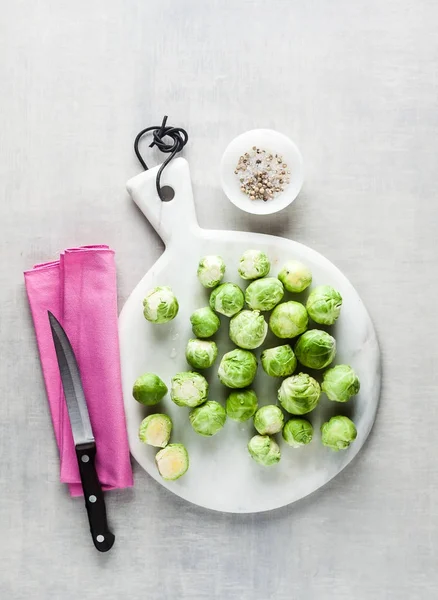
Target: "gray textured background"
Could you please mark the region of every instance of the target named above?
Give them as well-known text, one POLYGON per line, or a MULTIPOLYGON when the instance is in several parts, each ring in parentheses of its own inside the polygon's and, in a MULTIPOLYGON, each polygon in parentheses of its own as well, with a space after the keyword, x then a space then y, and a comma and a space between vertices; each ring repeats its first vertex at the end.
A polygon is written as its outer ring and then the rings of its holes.
POLYGON ((1 2, 0 41, 0 254, 1 353, 0 358, 0 597, 19 600, 147 598, 151 600, 301 600, 362 599, 435 600, 438 596, 437 344, 436 273, 438 109, 438 3, 434 0, 269 0, 103 0, 67 2, 63 0, 1 2), (65 246, 108 242, 118 253, 120 306, 163 249, 160 241, 129 198, 123 185, 139 169, 130 145, 139 128, 158 122, 165 111, 171 123, 186 127, 192 137, 184 155, 190 160, 199 219, 202 226, 266 232, 291 237, 320 251, 340 267, 358 289, 374 320, 383 350, 384 386, 377 422, 365 449, 349 468, 317 494, 293 506, 266 515, 232 516, 201 510, 172 496, 136 467, 134 490, 107 495, 118 544, 108 556, 96 553, 89 538, 82 501, 71 501, 58 481, 58 462, 21 272, 34 263, 52 258, 65 246), (306 186, 290 211, 259 219, 240 212, 226 201, 218 185, 218 165, 224 147, 236 134, 263 125, 288 133, 301 148, 306 167, 306 186))

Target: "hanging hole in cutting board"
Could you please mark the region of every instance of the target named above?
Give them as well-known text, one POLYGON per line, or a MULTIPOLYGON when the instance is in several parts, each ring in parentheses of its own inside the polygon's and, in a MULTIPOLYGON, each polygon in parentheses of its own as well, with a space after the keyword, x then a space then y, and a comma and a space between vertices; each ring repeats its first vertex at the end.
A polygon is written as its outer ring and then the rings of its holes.
POLYGON ((162 196, 161 198, 163 202, 169 202, 173 200, 175 196, 175 192, 173 188, 170 186, 165 186, 161 187, 161 192, 162 196))
POLYGON ((143 136, 151 131, 153 135, 153 142, 148 146, 152 149, 155 145, 160 151, 169 155, 161 165, 157 173, 156 180, 156 190, 161 201, 167 202, 173 199, 175 194, 174 190, 168 186, 161 187, 161 176, 165 168, 173 159, 177 153, 181 152, 188 141, 188 135, 184 128, 167 126, 167 121, 168 117, 164 116, 161 126, 153 126, 142 129, 137 135, 134 141, 134 151, 140 163, 146 172, 149 169, 139 150, 139 144, 143 136), (167 187, 171 192, 164 193, 167 187))

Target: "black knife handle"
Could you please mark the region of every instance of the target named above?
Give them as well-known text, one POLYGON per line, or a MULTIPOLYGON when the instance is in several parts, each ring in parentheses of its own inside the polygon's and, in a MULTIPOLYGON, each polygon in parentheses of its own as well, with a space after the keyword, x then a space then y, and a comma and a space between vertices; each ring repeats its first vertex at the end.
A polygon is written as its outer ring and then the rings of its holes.
POLYGON ((115 537, 108 527, 104 497, 95 466, 96 446, 94 442, 89 443, 79 444, 75 447, 78 461, 80 474, 84 495, 85 503, 88 515, 91 533, 95 547, 101 552, 106 552, 111 549, 115 541, 115 537))

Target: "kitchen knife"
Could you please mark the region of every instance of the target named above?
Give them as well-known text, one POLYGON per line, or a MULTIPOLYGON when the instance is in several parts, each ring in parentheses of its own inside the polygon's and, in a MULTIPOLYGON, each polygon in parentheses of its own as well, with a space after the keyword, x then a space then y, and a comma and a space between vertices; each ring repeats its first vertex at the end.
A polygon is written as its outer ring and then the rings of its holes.
POLYGON ((79 468, 91 533, 95 547, 101 552, 105 552, 111 549, 114 543, 115 537, 108 527, 104 497, 95 466, 96 446, 77 362, 71 345, 66 333, 54 315, 49 310, 48 314, 69 416, 79 468))

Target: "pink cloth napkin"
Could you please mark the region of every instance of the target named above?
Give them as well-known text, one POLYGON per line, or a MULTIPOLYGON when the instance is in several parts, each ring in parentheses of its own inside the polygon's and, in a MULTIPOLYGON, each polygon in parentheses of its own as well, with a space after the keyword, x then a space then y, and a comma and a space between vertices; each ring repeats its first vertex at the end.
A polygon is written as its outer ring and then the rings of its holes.
POLYGON ((105 245, 69 249, 60 255, 60 260, 38 265, 24 273, 26 288, 34 324, 54 431, 60 454, 60 478, 62 483, 67 483, 72 496, 83 495, 70 424, 49 323, 47 311, 51 311, 63 326, 70 340, 78 362, 97 448, 96 467, 100 482, 105 490, 133 486, 133 481, 122 396, 118 334, 116 273, 114 252, 105 245))

